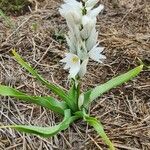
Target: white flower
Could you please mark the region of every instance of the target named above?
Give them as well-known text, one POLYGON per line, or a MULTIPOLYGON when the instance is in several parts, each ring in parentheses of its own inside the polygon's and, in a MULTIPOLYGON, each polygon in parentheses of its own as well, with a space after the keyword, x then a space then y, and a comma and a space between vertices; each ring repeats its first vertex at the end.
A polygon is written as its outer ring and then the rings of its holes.
POLYGON ((69 47, 69 51, 74 54, 76 53, 76 45, 73 43, 75 43, 75 39, 72 37, 65 36, 67 43, 69 47))
POLYGON ((86 7, 93 7, 97 4, 99 0, 87 0, 86 5, 86 7))
POLYGON ((81 62, 78 56, 74 54, 70 53, 67 53, 65 58, 61 60, 61 62, 66 63, 64 67, 64 69, 69 69, 69 78, 74 78, 74 80, 77 74, 79 77, 83 77, 85 74, 87 70, 88 58, 88 56, 81 64, 81 62))
POLYGON ((88 55, 89 53, 89 57, 95 61, 102 63, 103 60, 106 59, 106 56, 102 55, 101 53, 104 49, 104 47, 97 47, 98 44, 97 44, 89 51, 88 55))
POLYGON ((87 51, 89 51, 96 45, 98 37, 98 31, 97 33, 95 27, 91 32, 91 34, 87 40, 86 41, 86 45, 87 51))
POLYGON ((94 7, 98 2, 98 0, 82 0, 86 3, 85 4, 84 6, 82 2, 79 2, 75 0, 64 0, 66 4, 63 4, 59 10, 61 14, 66 20, 69 30, 68 34, 66 37, 67 43, 69 47, 69 53, 67 53, 65 58, 61 60, 61 62, 66 63, 64 67, 64 69, 69 69, 69 77, 71 78, 78 79, 75 77, 80 76, 78 77, 83 77, 87 71, 87 65, 90 57, 92 60, 102 63, 102 61, 107 58, 105 56, 101 54, 104 48, 102 47, 98 47, 97 41, 98 37, 98 33, 96 30, 96 17, 104 7, 103 5, 99 5, 98 7, 94 8, 94 7))
POLYGON ((80 60, 78 56, 74 54, 70 53, 67 53, 65 58, 61 60, 61 62, 66 63, 64 67, 64 69, 69 69, 69 77, 71 78, 75 78, 75 77, 78 73, 80 70, 80 60))
POLYGON ((82 19, 83 30, 82 28, 81 33, 81 37, 85 40, 87 40, 91 34, 92 31, 95 27, 96 23, 96 19, 92 19, 86 16, 85 15, 82 19))
POLYGON ((99 5, 98 7, 93 9, 89 11, 88 11, 87 15, 92 18, 94 18, 104 9, 104 5, 99 5))
POLYGON ((87 71, 87 66, 89 59, 87 57, 82 63, 78 74, 81 79, 86 73, 87 71))
POLYGON ((68 44, 70 53, 77 54, 78 49, 80 49, 79 46, 80 48, 80 44, 82 41, 80 34, 80 32, 76 27, 75 30, 77 32, 73 32, 71 29, 68 33, 68 36, 66 36, 67 44, 68 44))
POLYGON ((97 47, 98 44, 96 45, 91 49, 86 57, 83 61, 82 64, 80 58, 76 55, 71 53, 67 53, 65 58, 61 60, 61 62, 66 63, 64 67, 64 69, 69 69, 69 78, 74 78, 75 80, 77 75, 81 78, 86 74, 87 70, 87 66, 89 59, 90 58, 94 60, 95 61, 102 63, 103 60, 107 58, 103 55, 100 53, 102 52, 104 48, 102 47, 97 47))
POLYGON ((65 0, 65 4, 63 4, 59 10, 60 13, 67 21, 69 13, 71 15, 73 20, 74 20, 75 23, 79 23, 80 19, 81 21, 82 13, 82 3, 78 2, 75 0, 65 0))
POLYGON ((93 24, 96 24, 96 18, 91 18, 87 15, 84 15, 82 18, 82 23, 83 27, 87 24, 91 22, 93 22, 93 24))
POLYGON ((67 21, 67 22, 69 25, 73 24, 77 25, 75 24, 80 24, 81 20, 81 18, 80 14, 79 14, 75 11, 71 10, 73 11, 71 11, 68 13, 66 13, 65 17, 67 21))
POLYGON ((77 54, 82 61, 86 59, 88 56, 87 50, 85 45, 85 41, 80 41, 79 47, 77 49, 77 54))

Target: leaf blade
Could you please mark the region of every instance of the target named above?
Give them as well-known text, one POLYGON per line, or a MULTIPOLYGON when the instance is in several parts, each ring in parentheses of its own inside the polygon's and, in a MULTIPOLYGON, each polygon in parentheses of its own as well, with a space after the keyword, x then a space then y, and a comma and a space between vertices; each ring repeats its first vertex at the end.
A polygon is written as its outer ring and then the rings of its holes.
POLYGON ((78 88, 80 88, 78 84, 76 88, 76 84, 74 80, 72 80, 71 84, 72 84, 68 92, 68 95, 70 99, 73 103, 74 106, 77 111, 78 109, 78 103, 77 105, 78 101, 79 93, 80 89, 78 88))
POLYGON ((60 86, 50 82, 46 80, 40 75, 39 75, 37 71, 32 68, 27 62, 25 62, 17 52, 16 53, 14 49, 12 52, 14 56, 14 57, 20 65, 30 72, 33 76, 48 88, 51 90, 61 98, 73 109, 74 109, 72 101, 70 100, 67 94, 67 91, 66 91, 61 87, 60 86))
POLYGON ((84 118, 87 123, 95 129, 95 130, 103 140, 109 147, 110 150, 115 150, 115 148, 113 144, 108 137, 104 130, 102 125, 96 118, 88 116, 89 115, 85 115, 84 118))
POLYGON ((71 112, 70 109, 66 109, 68 110, 65 110, 65 116, 62 122, 57 125, 49 127, 44 127, 32 126, 20 125, 16 125, 6 126, 0 127, 1 128, 6 128, 8 127, 13 128, 19 131, 32 134, 38 135, 42 137, 50 137, 57 134, 59 132, 63 130, 64 130, 69 127, 70 124, 78 118, 79 117, 73 116, 71 116, 71 112))
POLYGON ((113 88, 126 82, 130 80, 136 76, 142 71, 143 65, 141 65, 129 71, 128 72, 118 76, 99 86, 95 87, 94 89, 90 90, 85 93, 85 98, 86 98, 84 102, 84 107, 87 107, 93 100, 97 98, 104 93, 113 88))
POLYGON ((67 104, 66 106, 65 102, 60 102, 52 97, 48 96, 49 97, 44 97, 32 96, 28 95, 13 88, 2 85, 0 85, 0 95, 4 96, 8 96, 17 98, 23 100, 23 101, 36 104, 51 110, 62 115, 64 114, 64 110, 67 109, 67 104))

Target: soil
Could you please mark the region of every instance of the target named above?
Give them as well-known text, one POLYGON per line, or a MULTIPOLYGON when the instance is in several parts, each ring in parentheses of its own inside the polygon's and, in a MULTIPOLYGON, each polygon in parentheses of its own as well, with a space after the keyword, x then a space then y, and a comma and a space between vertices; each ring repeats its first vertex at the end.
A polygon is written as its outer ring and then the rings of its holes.
MULTIPOLYGON (((11 15, 6 18, 0 17, 0 84, 11 86, 33 95, 48 95, 52 93, 40 84, 13 59, 11 51, 14 49, 35 68, 48 80, 59 84, 65 88, 69 87, 67 80, 68 73, 59 62, 63 57, 68 48, 64 36, 68 31, 65 20, 59 14, 58 9, 63 2, 60 0, 53 0, 37 1, 35 0, 29 12, 25 12, 22 16, 17 16, 11 15)), ((126 72, 134 67, 139 65, 142 60, 148 66, 150 65, 150 2, 147 0, 100 0, 105 7, 104 11, 98 16, 97 29, 99 32, 99 41, 101 45, 105 47, 104 53, 107 58, 103 65, 90 61, 88 65, 88 71, 83 80, 82 89, 84 91, 99 84, 106 82, 113 77, 126 72)), ((118 150, 150 150, 150 72, 149 67, 144 67, 143 71, 135 78, 131 81, 106 93, 91 105, 90 110, 91 115, 97 117, 103 124, 108 135, 118 150)), ((107 147, 93 129, 89 127, 86 123, 79 120, 69 127, 70 128, 51 138, 46 139, 32 135, 24 134, 11 129, 0 129, 0 150, 88 150, 105 150, 107 147)), ((0 125, 19 124, 28 124, 44 126, 54 125, 62 119, 59 116, 50 111, 35 105, 25 103, 9 97, 0 97, 0 125)))

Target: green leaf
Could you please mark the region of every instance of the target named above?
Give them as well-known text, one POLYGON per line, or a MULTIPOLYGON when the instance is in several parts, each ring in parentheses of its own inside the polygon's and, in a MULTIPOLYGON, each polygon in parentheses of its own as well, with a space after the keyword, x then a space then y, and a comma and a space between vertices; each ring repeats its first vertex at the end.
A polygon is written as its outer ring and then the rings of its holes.
POLYGON ((78 97, 79 87, 78 85, 76 88, 75 82, 76 81, 72 80, 72 85, 68 92, 68 95, 70 99, 74 104, 74 106, 76 109, 77 111, 78 107, 78 103, 77 105, 79 95, 78 97))
POLYGON ((4 18, 5 21, 9 27, 14 27, 15 26, 13 22, 14 21, 10 21, 12 20, 7 16, 6 15, 0 8, 0 15, 3 19, 4 18))
POLYGON ((67 104, 73 109, 74 109, 73 103, 72 102, 69 98, 66 92, 63 88, 58 85, 52 83, 46 80, 40 75, 37 73, 37 71, 32 68, 28 63, 23 60, 17 52, 16 53, 14 49, 13 51, 14 57, 20 65, 30 72, 33 76, 48 88, 51 90, 61 98, 65 101, 66 101, 67 104))
POLYGON ((68 92, 68 97, 69 95, 70 99, 73 99, 71 100, 75 99, 77 94, 76 95, 77 92, 76 91, 75 84, 73 82, 72 85, 68 92))
POLYGON ((18 125, 4 126, 0 127, 1 128, 6 128, 8 127, 13 128, 19 131, 27 133, 34 134, 38 135, 42 137, 50 137, 57 134, 59 132, 68 128, 71 123, 77 119, 79 118, 76 116, 71 116, 71 112, 70 109, 66 109, 68 110, 65 110, 65 116, 62 122, 57 125, 50 127, 42 127, 34 126, 18 125))
POLYGON ((85 114, 84 119, 89 125, 94 127, 94 128, 101 137, 106 144, 108 145, 110 150, 115 150, 115 146, 114 148, 113 144, 108 137, 105 132, 101 123, 95 118, 91 117, 87 115, 86 116, 85 114))
POLYGON ((142 65, 140 66, 139 66, 131 70, 126 73, 114 78, 103 84, 94 88, 94 89, 87 91, 85 94, 84 107, 87 107, 92 101, 100 96, 104 93, 115 87, 120 85, 130 80, 136 76, 142 71, 143 65, 142 65))
POLYGON ((6 86, 0 85, 0 95, 5 96, 15 97, 22 100, 27 102, 36 104, 51 110, 57 113, 64 115, 64 110, 67 109, 67 104, 66 106, 65 102, 60 102, 52 97, 48 96, 49 97, 42 97, 34 96, 30 96, 21 92, 20 91, 13 88, 8 87, 6 86))

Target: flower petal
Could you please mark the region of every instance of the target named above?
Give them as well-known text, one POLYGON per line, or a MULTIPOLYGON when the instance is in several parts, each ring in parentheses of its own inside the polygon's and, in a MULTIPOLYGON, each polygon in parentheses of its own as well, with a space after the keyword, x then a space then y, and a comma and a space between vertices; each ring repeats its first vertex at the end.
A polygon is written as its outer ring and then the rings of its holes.
POLYGON ((69 38, 68 36, 65 36, 67 43, 69 47, 69 50, 70 52, 75 54, 76 50, 76 48, 74 44, 74 38, 72 37, 69 38))
POLYGON ((84 60, 81 65, 80 70, 78 74, 81 79, 86 73, 87 71, 87 66, 89 59, 88 58, 84 60))
POLYGON ((91 33, 91 34, 88 39, 87 38, 86 45, 87 51, 90 51, 96 44, 98 36, 98 31, 97 33, 95 28, 94 28, 91 33))
POLYGON ((66 57, 61 60, 59 61, 65 63, 66 63, 71 60, 70 59, 70 57, 73 55, 70 53, 66 53, 65 56, 66 57))
POLYGON ((94 49, 90 50, 89 55, 89 57, 95 61, 102 63, 102 60, 106 59, 106 56, 102 55, 101 53, 104 49, 104 47, 94 47, 92 48, 94 49))
POLYGON ((91 19, 86 15, 85 14, 82 18, 82 24, 83 26, 89 22, 90 22, 91 19))
POLYGON ((69 11, 68 12, 65 16, 65 20, 66 19, 68 24, 80 24, 81 22, 81 18, 82 16, 78 13, 75 11, 71 11, 73 10, 69 11))
POLYGON ((99 5, 98 7, 90 11, 89 11, 88 15, 92 18, 94 18, 104 9, 104 5, 99 5))
POLYGON ((64 67, 64 69, 69 69, 69 75, 70 73, 69 77, 71 78, 75 78, 75 77, 78 73, 80 69, 80 60, 78 56, 74 54, 70 53, 67 53, 65 58, 61 60, 61 62, 66 63, 64 67))
POLYGON ((80 65, 75 65, 71 67, 69 71, 69 78, 75 78, 75 77, 78 73, 80 69, 80 65))
POLYGON ((93 33, 91 33, 93 29, 95 29, 96 24, 96 20, 90 18, 86 20, 86 24, 84 21, 83 28, 81 31, 81 34, 82 38, 86 40, 87 38, 88 40, 89 36, 93 33))
POLYGON ((82 14, 82 3, 75 0, 65 0, 65 4, 61 5, 61 7, 59 9, 60 14, 68 21, 66 22, 70 24, 71 22, 74 23, 78 24, 81 20, 82 14))
POLYGON ((97 4, 99 0, 88 0, 86 3, 86 7, 93 7, 97 4))

